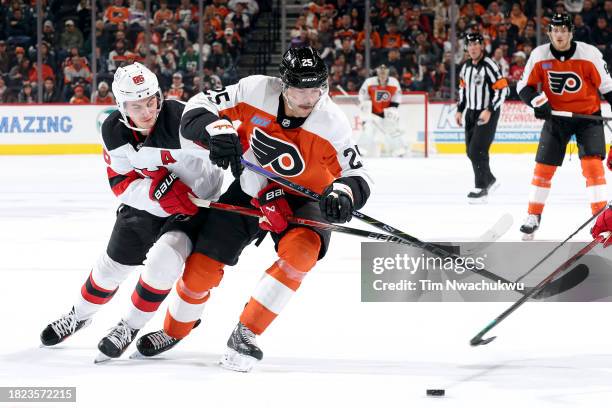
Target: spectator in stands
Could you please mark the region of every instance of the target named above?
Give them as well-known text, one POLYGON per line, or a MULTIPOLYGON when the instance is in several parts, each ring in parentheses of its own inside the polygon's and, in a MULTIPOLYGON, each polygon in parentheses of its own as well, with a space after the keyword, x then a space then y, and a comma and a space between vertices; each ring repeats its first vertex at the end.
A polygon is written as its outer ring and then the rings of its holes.
POLYGON ((382 42, 382 48, 387 49, 401 48, 401 47, 406 45, 404 40, 398 30, 398 24, 392 21, 388 23, 388 32, 383 35, 382 42))
POLYGON ((160 7, 154 14, 154 22, 155 26, 167 26, 172 19, 173 19, 174 15, 173 11, 168 8, 168 0, 160 0, 160 7))
POLYGON ((64 32, 60 36, 59 46, 62 50, 69 51, 72 47, 76 47, 80 50, 83 46, 84 42, 83 36, 81 32, 75 25, 73 20, 68 20, 64 23, 65 27, 64 32))
POLYGON ((394 48, 387 51, 386 59, 382 63, 391 69, 393 67, 400 76, 403 75, 404 65, 405 67, 405 62, 401 60, 401 56, 398 49, 394 48))
POLYGON ((74 95, 70 98, 69 103, 72 104, 89 104, 90 100, 85 93, 85 88, 81 85, 77 85, 74 89, 74 95))
POLYGON ((20 103, 25 103, 29 104, 37 102, 33 94, 33 92, 32 85, 28 82, 27 81, 23 83, 23 86, 21 90, 18 95, 17 102, 20 103))
MULTIPOLYGON (((25 58, 21 58, 17 64, 12 67, 8 74, 9 80, 9 85, 18 88, 23 86, 24 81, 27 81, 31 67, 30 59, 25 58)), ((20 46, 16 48, 21 48, 20 46)))
POLYGON ((11 64, 11 59, 8 53, 6 41, 2 40, 0 40, 0 75, 8 73, 12 65, 11 64))
POLYGON ((605 52, 606 48, 610 43, 612 39, 609 26, 606 18, 603 14, 597 18, 597 22, 596 26, 592 32, 592 44, 596 46, 603 53, 605 52))
POLYGON ((230 0, 228 4, 228 7, 232 10, 234 10, 237 4, 241 3, 242 4, 246 7, 246 12, 252 17, 258 14, 259 12, 259 5, 256 0, 230 0))
POLYGON ((607 21, 608 28, 612 26, 612 0, 605 0, 603 4, 603 14, 607 21))
POLYGON ((598 14, 595 8, 593 8, 593 4, 592 0, 584 0, 583 6, 582 10, 580 14, 581 15, 586 26, 590 27, 592 29, 595 27, 598 14))
POLYGON ((197 8, 192 4, 190 0, 180 0, 180 5, 177 7, 174 20, 180 24, 186 23, 190 25, 192 21, 196 21, 197 13, 197 8))
POLYGON ((474 0, 468 0, 467 2, 460 10, 461 15, 465 15, 471 12, 478 16, 482 15, 486 12, 485 8, 474 0))
POLYGON ((353 27, 351 18, 349 14, 344 14, 338 21, 339 23, 337 28, 335 34, 334 44, 336 49, 342 49, 342 40, 346 38, 350 39, 352 43, 356 40, 357 36, 357 31, 353 27))
POLYGON ((202 82, 204 90, 219 89, 222 87, 222 82, 219 76, 214 73, 214 65, 208 60, 203 66, 203 71, 202 82))
MULTIPOLYGON (((370 30, 370 48, 374 50, 378 49, 382 46, 382 42, 379 31, 370 30)), ((363 52, 365 48, 366 31, 364 26, 364 30, 360 31, 357 36, 356 40, 355 47, 358 51, 363 52)))
POLYGON ((143 0, 135 0, 132 5, 128 10, 128 25, 131 27, 136 27, 142 29, 146 26, 146 17, 145 4, 143 0))
POLYGON ((212 50, 211 54, 208 59, 212 64, 216 72, 220 68, 227 70, 231 66, 232 62, 231 57, 226 53, 224 51, 220 42, 216 41, 212 43, 212 50))
POLYGON ((189 42, 185 50, 181 55, 178 66, 179 69, 184 72, 191 71, 197 69, 198 64, 199 54, 195 52, 193 45, 189 42))
POLYGON ((591 37, 591 28, 584 24, 583 16, 580 14, 576 14, 574 17, 574 27, 573 40, 578 41, 584 42, 589 44, 592 42, 591 37))
POLYGON ((510 99, 516 100, 518 99, 518 95, 516 91, 516 85, 519 80, 523 74, 527 57, 523 51, 518 51, 513 54, 513 61, 510 67, 509 74, 507 78, 508 80, 510 91, 510 99))
POLYGON ((24 12, 21 7, 14 7, 9 13, 7 20, 6 35, 9 42, 19 44, 23 46, 29 46, 32 40, 33 26, 29 18, 24 17, 24 12))
POLYGON ((356 59, 356 53, 353 47, 353 43, 350 38, 342 38, 342 47, 336 54, 337 56, 342 55, 349 66, 354 66, 356 59))
POLYGON ((112 29, 116 28, 119 23, 124 23, 128 21, 129 15, 129 9, 124 6, 124 0, 114 0, 112 5, 109 5, 104 12, 103 21, 108 27, 108 29, 112 29))
POLYGON ((245 7, 243 3, 237 3, 233 11, 230 12, 225 18, 225 23, 232 22, 234 25, 236 31, 242 36, 246 34, 249 29, 251 24, 249 15, 245 11, 245 7))
POLYGON ((185 84, 183 82, 183 75, 179 72, 175 72, 172 77, 172 83, 166 95, 167 98, 170 99, 178 100, 186 102, 190 96, 185 88, 185 84))
POLYGON ((123 40, 116 41, 114 49, 108 54, 108 58, 107 62, 108 68, 108 72, 113 73, 121 66, 125 65, 131 54, 126 48, 123 40))
POLYGON ((8 96, 10 92, 8 87, 7 87, 3 76, 0 75, 0 103, 7 103, 8 101, 8 96))
POLYGON ((494 1, 490 3, 488 7, 487 12, 489 16, 490 23, 495 26, 496 26, 504 21, 504 16, 501 10, 497 1, 494 1))
POLYGON ((110 90, 108 83, 102 80, 98 85, 98 89, 93 93, 91 98, 91 102, 95 104, 114 104, 115 100, 114 96, 110 90))
POLYGON ((56 88, 54 79, 50 78, 45 78, 43 85, 43 92, 42 99, 43 103, 57 103, 61 102, 61 97, 60 93, 56 88))
POLYGON ((233 28, 227 27, 224 32, 224 35, 221 41, 224 48, 232 57, 235 60, 240 52, 241 45, 240 42, 239 37, 237 37, 238 33, 234 32, 233 28))
POLYGON ((519 3, 513 3, 510 14, 510 20, 512 24, 518 27, 519 35, 521 35, 527 24, 527 18, 523 12, 519 3))
MULTIPOLYGON (((38 76, 38 69, 37 62, 34 62, 31 69, 30 69, 28 77, 28 81, 31 83, 33 87, 37 86, 38 76)), ((42 78, 51 78, 55 81, 55 74, 52 68, 48 65, 43 63, 42 66, 42 78)))
POLYGON ((503 53, 501 48, 496 48, 493 53, 492 57, 491 58, 497 63, 500 68, 503 77, 508 77, 509 73, 509 69, 510 69, 508 61, 503 57, 503 53))
POLYGON ((42 40, 48 43, 51 48, 55 48, 57 45, 58 40, 57 37, 55 29, 52 21, 50 20, 46 20, 43 25, 43 36, 42 40))
POLYGON ((72 63, 64 68, 64 81, 65 87, 64 91, 65 95, 65 99, 75 90, 77 85, 84 87, 84 83, 90 84, 92 80, 92 74, 90 70, 83 62, 83 58, 75 55, 71 60, 72 63))
POLYGON ((171 47, 167 47, 161 56, 161 62, 160 66, 161 74, 167 79, 171 78, 173 74, 177 71, 177 61, 175 52, 173 51, 171 47))

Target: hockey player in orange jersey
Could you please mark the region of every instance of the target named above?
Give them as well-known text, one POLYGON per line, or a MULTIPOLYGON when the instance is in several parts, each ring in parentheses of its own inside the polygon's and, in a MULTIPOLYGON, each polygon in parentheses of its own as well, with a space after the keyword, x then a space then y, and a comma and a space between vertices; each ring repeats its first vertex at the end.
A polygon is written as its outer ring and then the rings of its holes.
POLYGON ((545 120, 541 134, 536 157, 536 162, 529 200, 528 215, 520 231, 524 233, 523 239, 530 240, 539 226, 544 206, 551 187, 551 181, 557 167, 562 164, 567 145, 572 135, 576 136, 582 169, 593 214, 597 213, 606 205, 607 199, 606 183, 602 161, 605 157, 605 144, 603 126, 601 121, 553 116, 552 110, 586 114, 600 115, 600 100, 598 91, 612 104, 612 81, 607 67, 600 51, 593 46, 573 40, 571 16, 564 14, 555 14, 550 22, 548 35, 551 42, 540 46, 533 50, 517 87, 520 98, 534 109, 536 118, 545 120), (537 86, 542 84, 542 93, 538 93, 537 86))
POLYGON ((212 162, 226 169, 230 167, 237 178, 218 201, 224 203, 259 208, 265 216, 263 221, 233 213, 220 213, 210 218, 201 231, 192 255, 188 259, 182 278, 176 284, 177 296, 170 302, 163 331, 151 333, 140 338, 136 346, 143 355, 152 356, 171 348, 177 340, 187 336, 200 316, 213 288, 219 285, 226 265, 235 265, 243 249, 263 233, 269 230, 275 243, 278 259, 266 270, 254 291, 227 343, 227 351, 221 361, 223 367, 246 372, 264 355, 256 342, 256 335, 261 335, 282 310, 308 274, 327 251, 331 232, 303 226, 287 225, 286 216, 291 215, 337 223, 349 222, 353 209, 360 209, 370 195, 370 182, 356 146, 351 138, 351 127, 345 115, 327 94, 328 73, 324 62, 311 47, 288 50, 283 57, 280 69, 281 78, 250 76, 225 89, 198 94, 189 101, 181 121, 182 135, 209 148, 212 162), (242 169, 240 160, 244 153, 246 159, 321 194, 322 198, 318 203, 283 189, 259 175, 242 169))

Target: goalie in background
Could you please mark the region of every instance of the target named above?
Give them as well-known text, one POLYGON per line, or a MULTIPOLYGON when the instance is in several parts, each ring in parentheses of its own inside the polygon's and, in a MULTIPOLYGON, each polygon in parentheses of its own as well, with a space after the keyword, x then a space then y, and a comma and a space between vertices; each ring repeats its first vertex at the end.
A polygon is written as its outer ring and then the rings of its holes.
POLYGON ((402 98, 401 87, 397 79, 389 76, 389 68, 384 64, 376 68, 376 75, 365 80, 359 91, 359 96, 363 133, 359 141, 360 146, 364 151, 364 155, 372 157, 386 156, 403 157, 408 151, 408 142, 406 136, 400 129, 399 114, 398 108, 402 98))

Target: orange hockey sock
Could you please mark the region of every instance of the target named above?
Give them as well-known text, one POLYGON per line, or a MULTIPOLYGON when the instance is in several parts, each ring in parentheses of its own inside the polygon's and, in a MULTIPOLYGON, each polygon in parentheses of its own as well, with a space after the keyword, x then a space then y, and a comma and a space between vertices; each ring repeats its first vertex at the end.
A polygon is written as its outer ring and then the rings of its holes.
POLYGON ((556 170, 557 166, 554 166, 540 163, 536 163, 534 171, 529 199, 528 212, 529 214, 540 215, 542 214, 545 203, 550 191, 552 179, 556 170))
POLYGON ((202 254, 194 253, 187 259, 183 275, 178 281, 176 285, 176 295, 169 304, 164 323, 164 331, 170 336, 181 339, 187 336, 192 329, 196 321, 201 315, 206 302, 210 296, 210 290, 214 287, 218 286, 223 276, 223 270, 224 264, 214 260, 202 254))
POLYGON ((256 334, 261 334, 271 323, 282 310, 299 287, 307 272, 311 270, 317 262, 321 244, 320 236, 312 230, 305 228, 296 228, 289 231, 280 241, 278 247, 279 258, 266 272, 258 284, 252 296, 240 317, 240 321, 256 334))
POLYGON ((604 170, 601 158, 597 156, 588 156, 581 159, 582 174, 586 179, 587 192, 591 206, 592 214, 596 214, 600 210, 607 205, 607 188, 604 170))

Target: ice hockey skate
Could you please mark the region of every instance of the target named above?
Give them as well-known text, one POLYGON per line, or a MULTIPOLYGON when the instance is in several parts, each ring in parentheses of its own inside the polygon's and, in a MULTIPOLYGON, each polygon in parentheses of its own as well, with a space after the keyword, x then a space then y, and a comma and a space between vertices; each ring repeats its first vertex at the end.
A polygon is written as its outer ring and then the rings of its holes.
POLYGON ((523 224, 520 228, 520 230, 523 234, 522 239, 524 241, 529 241, 533 240, 535 231, 539 228, 540 221, 541 219, 541 215, 529 214, 523 224))
POLYGON ((485 204, 488 202, 488 198, 490 194, 497 190, 500 185, 500 183, 495 179, 485 188, 475 188, 467 194, 469 204, 485 204))
POLYGON ((62 342, 77 331, 87 326, 91 323, 91 319, 79 320, 77 319, 74 306, 69 313, 64 315, 47 326, 42 332, 40 336, 42 344, 45 346, 52 346, 62 342))
MULTIPOLYGON (((182 340, 168 335, 162 329, 154 332, 148 333, 139 338, 136 344, 137 350, 130 357, 130 359, 138 359, 152 357, 156 356, 172 348, 182 340)), ((194 328, 198 327, 201 322, 201 318, 194 323, 194 328)))
POLYGON ((255 334, 247 327, 240 323, 238 323, 228 340, 226 352, 219 363, 223 368, 241 372, 249 372, 255 364, 263 358, 263 353, 256 343, 255 334))
POLYGON ((139 330, 131 328, 123 318, 105 337, 101 339, 98 345, 98 348, 100 352, 94 361, 95 363, 99 363, 107 361, 111 359, 120 357, 133 341, 139 330))

